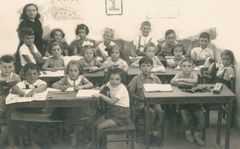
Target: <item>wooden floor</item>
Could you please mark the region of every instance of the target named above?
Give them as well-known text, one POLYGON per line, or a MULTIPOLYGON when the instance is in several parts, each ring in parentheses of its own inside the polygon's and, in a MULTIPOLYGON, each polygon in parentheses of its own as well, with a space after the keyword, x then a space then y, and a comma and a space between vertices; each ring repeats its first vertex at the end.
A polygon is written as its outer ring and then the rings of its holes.
MULTIPOLYGON (((165 149, 224 149, 224 132, 225 122, 223 122, 224 124, 222 129, 223 135, 222 133, 221 145, 218 145, 214 142, 216 142, 216 113, 211 113, 211 121, 210 128, 207 129, 206 142, 205 146, 200 146, 193 143, 187 143, 183 135, 181 135, 179 139, 176 138, 176 134, 174 130, 172 127, 173 124, 169 123, 169 121, 166 122, 166 127, 165 138, 163 142, 163 146, 151 146, 150 149, 160 149, 158 148, 165 149)), ((231 138, 230 149, 239 149, 240 147, 240 131, 235 128, 232 128, 231 133, 231 138)), ((124 143, 108 143, 107 148, 108 149, 127 149, 130 147, 124 143)), ((62 143, 57 144, 59 145, 54 145, 50 148, 53 149, 68 149, 71 147, 62 144, 62 143)), ((145 148, 144 144, 140 143, 135 143, 135 149, 143 149, 145 148)), ((90 144, 82 146, 82 145, 76 148, 81 149, 88 149, 90 145, 90 144)), ((41 149, 35 145, 34 145, 29 148, 33 149, 41 149)), ((118 136, 110 136, 113 137, 120 137, 118 136)))

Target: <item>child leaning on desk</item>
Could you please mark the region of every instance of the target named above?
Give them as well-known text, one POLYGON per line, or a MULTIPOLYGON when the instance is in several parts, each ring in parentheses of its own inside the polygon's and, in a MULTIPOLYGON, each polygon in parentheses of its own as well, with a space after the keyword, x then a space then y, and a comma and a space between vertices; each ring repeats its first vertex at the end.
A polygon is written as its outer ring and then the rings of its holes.
MULTIPOLYGON (((152 67, 155 68, 162 68, 160 69, 164 70, 164 66, 163 65, 160 61, 158 57, 155 55, 156 51, 156 45, 155 47, 154 43, 150 42, 151 43, 146 44, 144 48, 144 55, 150 57, 152 59, 153 63, 152 67)), ((135 61, 130 65, 134 67, 139 67, 139 62, 140 58, 139 60, 135 61)))
MULTIPOLYGON (((79 63, 79 61, 75 60, 71 60, 67 65, 65 69, 65 77, 60 80, 52 85, 52 88, 58 89, 62 91, 74 91, 72 90, 77 91, 82 89, 86 89, 93 88, 93 84, 86 78, 82 75, 82 69, 79 63)), ((80 126, 76 126, 78 125, 74 123, 72 124, 66 124, 65 128, 67 132, 67 136, 70 137, 70 142, 73 147, 77 145, 77 139, 80 133, 83 129, 84 128, 80 126)), ((66 114, 62 116, 64 117, 62 118, 69 120, 77 120, 79 119, 87 113, 85 112, 80 108, 65 108, 61 114, 66 114)), ((82 137, 84 136, 79 136, 82 137)), ((84 141, 86 140, 81 140, 84 141)))
POLYGON ((12 56, 8 55, 3 55, 0 59, 0 129, 1 133, 0 138, 0 146, 4 144, 1 144, 7 139, 8 133, 7 119, 5 111, 5 99, 8 94, 10 89, 19 82, 20 82, 20 77, 16 74, 14 72, 14 60, 12 56))
POLYGON ((62 47, 61 43, 57 42, 53 42, 50 46, 49 53, 53 54, 52 55, 52 57, 49 57, 42 67, 43 70, 54 71, 60 70, 64 69, 64 59, 62 57, 62 47))
MULTIPOLYGON (((145 56, 144 57, 140 59, 139 64, 140 70, 141 68, 141 73, 136 76, 130 81, 129 85, 129 89, 133 105, 133 109, 134 113, 133 114, 135 118, 134 117, 134 121, 139 119, 143 119, 144 113, 144 96, 143 85, 146 83, 162 83, 159 78, 155 75, 151 73, 151 70, 153 66, 153 62, 152 58, 145 56)), ((151 139, 153 144, 160 145, 161 143, 161 132, 160 132, 164 117, 164 113, 162 109, 160 104, 156 104, 154 105, 150 105, 151 119, 150 123, 153 128, 151 139)))
MULTIPOLYGON (((23 70, 24 80, 20 82, 13 87, 11 91, 12 93, 17 94, 22 97, 29 97, 29 98, 34 96, 34 94, 39 93, 46 91, 47 87, 47 83, 39 79, 40 72, 39 67, 35 64, 31 63, 27 63, 23 68, 23 70)), ((25 123, 23 122, 19 124, 19 133, 21 140, 25 146, 29 146, 31 145, 30 132, 30 127, 29 123, 25 123)), ((18 109, 19 112, 39 113, 41 113, 45 111, 47 111, 41 108, 29 108, 25 109, 21 108, 23 109, 18 109)), ((47 130, 42 131, 46 131, 40 134, 45 135, 47 130)))
MULTIPOLYGON (((206 144, 205 143, 201 138, 201 133, 204 126, 204 118, 202 109, 201 105, 197 104, 188 104, 186 105, 180 105, 180 111, 185 129, 185 136, 187 141, 191 143, 195 142, 193 141, 195 140, 197 144, 202 145, 206 144), (193 125, 194 121, 190 121, 194 119, 195 119, 195 125, 197 126, 193 126, 194 124, 193 125), (194 135, 192 135, 192 130, 193 132, 194 135)), ((190 58, 184 58, 181 62, 181 68, 182 72, 177 73, 173 79, 171 80, 171 84, 174 85, 181 87, 188 86, 192 86, 196 85, 198 81, 198 77, 197 73, 193 72, 193 60, 190 58)))
POLYGON ((122 69, 115 67, 109 67, 108 72, 108 82, 103 87, 102 85, 102 90, 99 94, 95 94, 94 97, 97 97, 101 99, 105 104, 105 110, 104 115, 103 115, 96 121, 97 129, 97 138, 99 145, 100 148, 105 146, 106 141, 104 137, 103 137, 101 133, 102 129, 115 126, 118 125, 126 125, 130 122, 129 103, 129 96, 128 91, 124 84, 122 82, 124 78, 125 73, 122 69))
POLYGON ((183 59, 185 54, 185 50, 183 44, 179 43, 178 43, 174 46, 173 53, 174 57, 169 59, 167 59, 167 66, 171 68, 178 69, 180 69, 180 65, 182 60, 183 59))

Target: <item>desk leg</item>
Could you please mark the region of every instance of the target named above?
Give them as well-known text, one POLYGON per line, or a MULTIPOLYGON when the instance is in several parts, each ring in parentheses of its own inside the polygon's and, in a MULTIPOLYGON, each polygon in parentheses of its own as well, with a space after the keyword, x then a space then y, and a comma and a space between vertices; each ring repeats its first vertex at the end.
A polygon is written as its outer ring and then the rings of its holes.
POLYGON ((147 100, 149 99, 145 99, 145 109, 146 107, 145 114, 145 148, 148 149, 149 149, 149 137, 150 123, 149 113, 150 109, 149 111, 150 107, 149 102, 147 100))
MULTIPOLYGON (((221 140, 221 135, 222 121, 222 114, 223 112, 221 108, 223 107, 220 107, 220 110, 218 110, 217 125, 217 134, 216 143, 219 144, 220 144, 221 140)), ((220 106, 222 106, 221 104, 220 106)))
POLYGON ((227 112, 228 110, 227 115, 227 122, 226 126, 225 139, 225 149, 229 149, 230 143, 231 129, 232 114, 233 101, 234 100, 230 99, 228 105, 227 112))
POLYGON ((91 118, 91 135, 92 149, 96 149, 97 148, 96 143, 96 131, 95 127, 96 115, 96 102, 95 101, 91 103, 91 113, 92 111, 91 118))

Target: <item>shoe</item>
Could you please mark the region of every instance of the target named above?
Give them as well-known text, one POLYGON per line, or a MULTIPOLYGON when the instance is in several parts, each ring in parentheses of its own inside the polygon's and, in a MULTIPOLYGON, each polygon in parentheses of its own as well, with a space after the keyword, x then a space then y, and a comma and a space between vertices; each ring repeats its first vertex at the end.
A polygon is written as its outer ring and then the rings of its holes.
POLYGON ((205 143, 201 138, 201 133, 199 132, 195 132, 194 135, 195 140, 197 144, 202 146, 206 144, 205 143))
POLYGON ((191 130, 187 130, 185 133, 186 140, 190 143, 193 143, 194 141, 193 136, 192 138, 191 130))

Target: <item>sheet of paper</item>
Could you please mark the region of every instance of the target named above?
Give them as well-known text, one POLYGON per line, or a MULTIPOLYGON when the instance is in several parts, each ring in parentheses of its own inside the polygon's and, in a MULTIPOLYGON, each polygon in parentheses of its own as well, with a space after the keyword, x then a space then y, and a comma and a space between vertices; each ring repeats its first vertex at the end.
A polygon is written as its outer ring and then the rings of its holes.
POLYGON ((163 67, 158 67, 152 68, 151 72, 165 72, 165 68, 162 66, 163 67))
POLYGON ((57 71, 45 71, 41 72, 40 77, 63 77, 64 75, 64 70, 59 70, 57 71))
POLYGON ((95 93, 96 94, 100 92, 100 90, 91 89, 87 89, 85 90, 79 90, 76 96, 76 97, 80 97, 81 99, 81 97, 83 98, 86 97, 84 98, 88 97, 92 97, 95 93))
POLYGON ((74 91, 74 88, 72 87, 70 87, 65 90, 67 91, 74 91))
POLYGON ((166 92, 173 91, 172 88, 173 87, 169 84, 145 84, 143 85, 146 92, 166 92))

